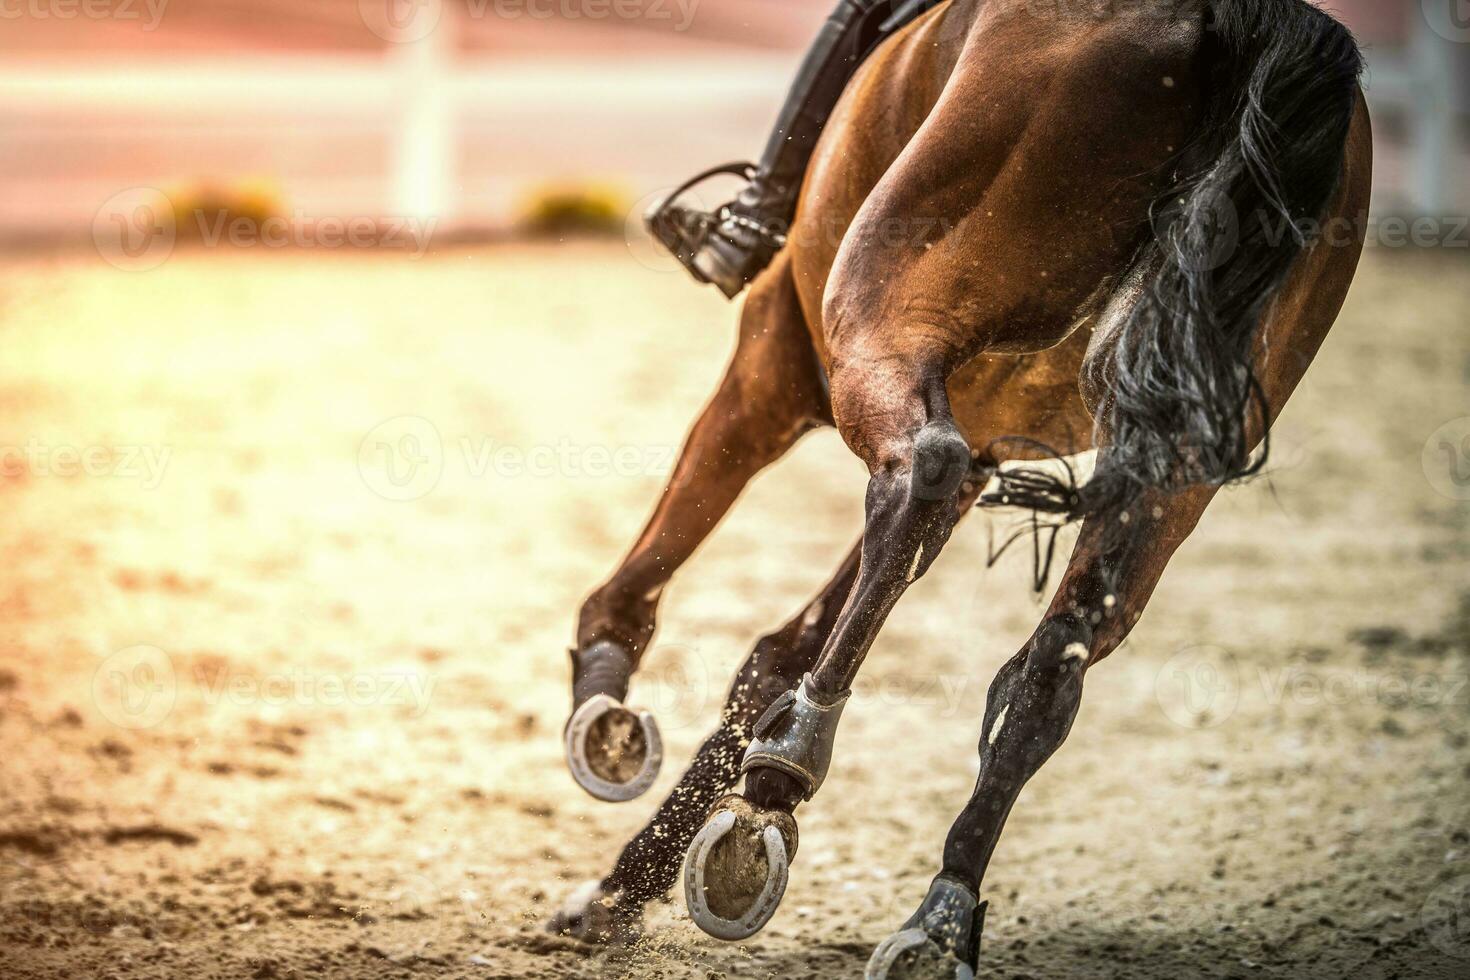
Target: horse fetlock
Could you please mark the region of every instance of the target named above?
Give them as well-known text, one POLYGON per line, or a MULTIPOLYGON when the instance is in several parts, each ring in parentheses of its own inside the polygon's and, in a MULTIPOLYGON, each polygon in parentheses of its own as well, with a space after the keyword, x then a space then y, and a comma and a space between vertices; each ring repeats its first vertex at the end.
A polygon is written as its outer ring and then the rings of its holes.
POLYGON ((953 498, 964 482, 971 469, 972 459, 970 446, 952 422, 942 421, 925 425, 914 437, 910 479, 910 492, 915 499, 926 501, 941 501, 953 498))
POLYGON ((924 901, 900 931, 891 936, 877 947, 865 971, 866 980, 973 980, 978 963, 979 948, 986 907, 965 883, 941 874, 934 880, 924 901))
POLYGON ((583 649, 571 651, 573 666, 573 707, 579 707, 598 695, 605 695, 618 702, 626 700, 634 667, 633 656, 621 646, 611 641, 603 640, 591 644, 583 649))
POLYGON ((729 941, 743 940, 759 931, 772 918, 782 899, 788 882, 790 861, 794 858, 799 840, 796 822, 789 812, 764 809, 737 795, 729 795, 716 804, 708 821, 690 846, 685 867, 684 884, 686 901, 692 920, 710 936, 729 941))
POLYGON ((754 727, 754 737, 742 762, 742 773, 748 774, 757 769, 774 769, 789 776, 799 784, 803 799, 810 800, 823 783, 829 770, 838 726, 842 712, 851 695, 849 690, 833 699, 820 696, 815 690, 811 674, 806 674, 798 687, 782 695, 770 705, 754 727))

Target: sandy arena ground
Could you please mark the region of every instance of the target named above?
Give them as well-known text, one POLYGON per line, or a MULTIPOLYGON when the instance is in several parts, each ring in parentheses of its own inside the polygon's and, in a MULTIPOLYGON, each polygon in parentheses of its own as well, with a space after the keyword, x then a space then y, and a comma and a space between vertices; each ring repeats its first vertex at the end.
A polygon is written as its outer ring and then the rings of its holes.
MULTIPOLYGON (((181 254, 153 273, 123 273, 94 261, 7 257, 0 278, 0 554, 0 978, 850 978, 922 897, 950 821, 969 793, 985 687, 1038 621, 1023 548, 986 572, 987 542, 1010 518, 975 517, 895 614, 865 670, 828 787, 801 815, 803 840, 786 903, 766 933, 735 947, 703 937, 675 902, 651 911, 652 938, 631 951, 588 953, 537 928, 574 884, 600 874, 655 804, 599 805, 574 787, 560 760, 571 630, 580 598, 614 566, 657 494, 675 446, 720 373, 734 334, 730 309, 676 275, 645 271, 619 244, 449 251, 413 263, 391 255, 181 254)), ((1461 253, 1372 253, 1345 316, 1280 426, 1270 481, 1225 494, 1175 561, 1132 641, 1091 675, 1072 739, 1022 796, 992 868, 983 976, 998 978, 1404 978, 1470 976, 1470 506, 1467 422, 1443 448, 1430 435, 1470 412, 1470 269, 1461 253)), ((634 698, 659 711, 670 759, 654 792, 661 797, 715 717, 729 674, 760 633, 784 620, 827 576, 858 531, 863 474, 834 433, 818 434, 762 479, 666 595, 661 633, 634 698)))

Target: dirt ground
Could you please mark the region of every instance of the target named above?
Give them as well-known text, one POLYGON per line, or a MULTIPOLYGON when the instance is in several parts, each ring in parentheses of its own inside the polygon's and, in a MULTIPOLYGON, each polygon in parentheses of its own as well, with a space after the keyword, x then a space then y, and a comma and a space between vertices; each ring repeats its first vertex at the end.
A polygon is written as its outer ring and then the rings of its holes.
MULTIPOLYGON (((714 721, 727 679, 752 642, 817 590, 859 530, 863 473, 833 433, 816 434, 762 479, 666 594, 660 635, 633 698, 660 714, 669 762, 650 797, 613 807, 579 792, 560 762, 571 632, 578 603, 629 544, 733 342, 732 312, 710 293, 641 266, 619 244, 446 250, 416 263, 386 255, 180 254, 152 273, 125 273, 79 257, 6 257, 0 281, 0 907, 0 978, 802 978, 859 976, 869 952, 917 906, 973 779, 985 686, 1039 619, 1024 548, 986 571, 987 544, 1012 519, 976 515, 896 613, 865 668, 825 792, 800 812, 803 843, 784 906, 764 934, 733 947, 702 936, 675 901, 650 912, 651 938, 630 951, 587 953, 537 925, 582 880, 603 874, 714 721)), ((1470 267, 1462 253, 1410 254, 1372 251, 1345 315, 1279 427, 1270 480, 1224 494, 1177 558, 1130 643, 1092 673, 1073 737, 1022 796, 992 867, 982 976, 999 978, 1458 977, 1470 975, 1470 509, 1470 422, 1470 267)))

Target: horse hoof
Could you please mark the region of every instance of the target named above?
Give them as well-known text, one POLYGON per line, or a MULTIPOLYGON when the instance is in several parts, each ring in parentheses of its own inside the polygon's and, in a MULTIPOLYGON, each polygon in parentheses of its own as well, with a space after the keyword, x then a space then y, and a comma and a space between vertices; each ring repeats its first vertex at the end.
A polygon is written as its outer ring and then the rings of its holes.
POLYGON ((583 703, 572 716, 565 735, 568 766, 576 782, 593 797, 607 802, 626 802, 641 796, 650 788, 659 773, 663 754, 660 733, 654 717, 648 712, 635 713, 608 695, 600 694, 583 703))
POLYGON ((598 881, 592 880, 579 887, 548 920, 545 927, 548 933, 571 938, 584 943, 600 945, 628 945, 634 943, 643 935, 642 914, 619 909, 613 897, 606 892, 598 881))
POLYGON ((714 808, 714 813, 690 846, 684 877, 685 897, 692 920, 706 933, 721 940, 736 941, 748 938, 764 927, 773 916, 787 888, 789 863, 797 847, 797 830, 794 818, 783 811, 759 810, 741 796, 728 796, 714 808))
POLYGON ((865 970, 865 980, 974 980, 987 908, 967 886, 957 880, 941 874, 932 883, 924 901, 902 930, 891 936, 877 947, 865 970))
POLYGON ((972 968, 941 949, 923 928, 907 928, 891 936, 878 946, 866 967, 863 980, 974 980, 975 975, 972 968))

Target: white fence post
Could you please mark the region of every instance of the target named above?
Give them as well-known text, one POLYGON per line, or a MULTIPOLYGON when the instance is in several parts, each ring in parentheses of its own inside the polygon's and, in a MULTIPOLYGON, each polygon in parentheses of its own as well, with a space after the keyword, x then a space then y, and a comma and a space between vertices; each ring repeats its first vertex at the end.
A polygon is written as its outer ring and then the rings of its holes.
POLYGON ((390 56, 389 74, 403 119, 395 136, 392 166, 394 217, 438 222, 441 228, 449 224, 453 217, 454 160, 456 149, 452 79, 458 47, 455 5, 444 2, 438 26, 421 39, 396 45, 390 56))
POLYGON ((1453 158, 1456 152, 1456 121, 1449 87, 1455 78, 1451 42, 1434 31, 1426 18, 1416 9, 1411 16, 1414 23, 1410 44, 1410 61, 1416 75, 1410 87, 1414 97, 1409 108, 1411 119, 1413 204, 1422 215, 1436 216, 1447 214, 1452 206, 1453 192, 1449 185, 1453 158))

